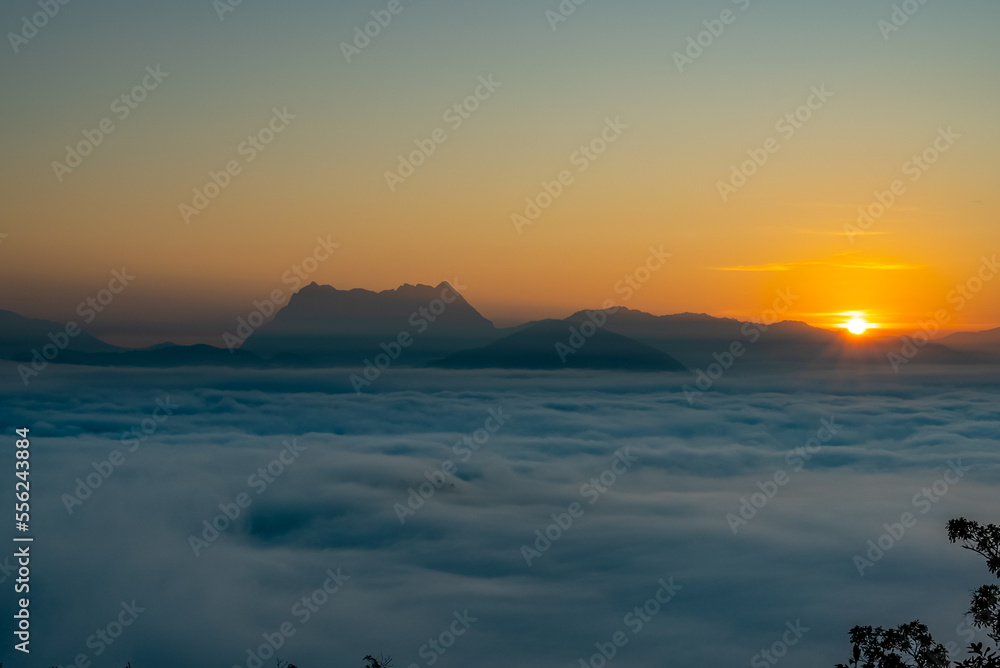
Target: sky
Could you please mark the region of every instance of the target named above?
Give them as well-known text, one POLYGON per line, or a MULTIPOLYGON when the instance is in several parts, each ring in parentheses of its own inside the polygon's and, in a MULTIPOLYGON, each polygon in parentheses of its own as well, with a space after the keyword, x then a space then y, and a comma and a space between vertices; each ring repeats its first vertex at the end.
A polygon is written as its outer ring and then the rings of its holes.
POLYGON ((784 289, 802 296, 787 317, 832 327, 856 310, 887 329, 909 330, 944 308, 954 330, 1000 326, 999 284, 978 278, 1000 248, 996 223, 997 67, 999 7, 985 0, 913 3, 914 14, 895 14, 891 1, 586 2, 564 17, 557 2, 340 2, 243 0, 238 6, 205 0, 68 2, 39 28, 25 27, 40 5, 18 0, 0 7, 4 134, 0 182, 0 308, 62 321, 124 267, 136 277, 94 324, 95 332, 113 341, 214 341, 258 300, 288 285, 281 277, 315 253, 321 239, 340 245, 306 277, 341 288, 391 289, 405 283, 457 282, 467 300, 500 326, 564 315, 620 297, 614 287, 627 276, 644 278, 626 306, 660 314, 689 311, 756 319, 784 289), (660 270, 641 272, 653 248, 671 254, 660 270), (424 145, 412 172, 399 164, 424 145), (877 213, 859 227, 859 208, 877 213), (84 157, 66 155, 83 141, 84 157))

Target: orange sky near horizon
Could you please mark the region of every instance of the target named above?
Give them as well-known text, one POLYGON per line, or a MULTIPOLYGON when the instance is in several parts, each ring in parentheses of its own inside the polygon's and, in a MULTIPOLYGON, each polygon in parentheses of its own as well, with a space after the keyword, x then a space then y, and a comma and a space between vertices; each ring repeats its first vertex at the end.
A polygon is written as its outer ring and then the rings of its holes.
MULTIPOLYGON (((887 41, 876 27, 884 9, 853 1, 841 7, 784 2, 754 5, 682 73, 671 57, 718 12, 693 1, 669 8, 630 2, 616 8, 591 4, 553 31, 537 5, 519 0, 504 6, 409 5, 398 21, 349 64, 339 46, 368 13, 368 7, 314 7, 300 15, 272 7, 245 7, 223 23, 158 7, 157 31, 140 39, 111 29, 98 10, 49 28, 0 70, 8 89, 20 92, 0 103, 10 129, 0 179, 5 211, 0 240, 0 308, 52 320, 72 319, 77 304, 107 283, 112 270, 127 267, 137 278, 93 325, 109 340, 216 340, 222 330, 273 290, 291 288, 281 278, 328 237, 341 246, 307 278, 339 288, 389 289, 405 283, 458 282, 470 304, 501 326, 598 307, 607 299, 654 314, 696 312, 750 320, 760 318, 782 290, 797 296, 783 317, 835 328, 860 311, 883 332, 914 330, 943 311, 948 331, 1000 327, 1000 285, 989 268, 1000 247, 996 182, 1000 93, 995 84, 997 6, 970 6, 958 13, 932 2, 887 41), (56 175, 53 165, 108 116, 116 126, 73 171, 56 175), (110 105, 159 63, 168 75, 122 120, 110 105), (671 257, 636 288, 615 290, 661 246, 671 257), (394 181, 385 175, 431 140, 434 149, 411 174, 394 181), (226 183, 197 215, 183 214, 214 175, 226 183), (247 150, 250 136, 274 141, 247 150)), ((6 24, 20 20, 6 8, 6 24)))

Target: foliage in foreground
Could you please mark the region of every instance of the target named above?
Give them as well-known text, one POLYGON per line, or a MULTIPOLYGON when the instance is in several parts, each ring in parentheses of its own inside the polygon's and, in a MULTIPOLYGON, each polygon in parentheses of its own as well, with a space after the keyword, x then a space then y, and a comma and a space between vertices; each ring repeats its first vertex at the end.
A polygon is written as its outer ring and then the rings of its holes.
MULTIPOLYGON (((968 647, 969 657, 960 663, 952 662, 944 646, 934 641, 926 625, 917 620, 892 629, 867 626, 856 626, 849 632, 853 648, 853 658, 846 664, 838 664, 837 668, 1000 668, 1000 655, 995 648, 984 647, 982 643, 973 643, 968 647)), ((1000 525, 984 525, 962 518, 948 522, 948 538, 953 543, 961 543, 963 548, 984 556, 990 573, 1000 578, 1000 525)), ((984 585, 974 592, 969 612, 976 627, 984 630, 994 643, 1000 646, 1000 588, 996 585, 984 585)))

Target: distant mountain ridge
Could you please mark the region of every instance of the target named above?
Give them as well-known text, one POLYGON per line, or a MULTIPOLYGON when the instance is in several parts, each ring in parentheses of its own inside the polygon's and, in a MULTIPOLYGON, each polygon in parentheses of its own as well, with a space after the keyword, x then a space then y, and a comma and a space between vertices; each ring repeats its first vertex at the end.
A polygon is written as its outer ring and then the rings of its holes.
POLYGON ((484 344, 504 334, 466 301, 464 297, 447 281, 435 286, 406 284, 394 290, 376 292, 360 289, 342 290, 313 283, 297 292, 275 316, 247 338, 241 349, 268 358, 304 357, 328 362, 361 363, 364 358, 382 352, 382 346, 397 344, 405 349, 407 361, 413 362, 484 344))
POLYGON ((0 310, 0 358, 36 350, 41 351, 46 346, 54 346, 60 350, 71 349, 83 352, 114 352, 120 348, 106 343, 89 334, 75 323, 58 323, 44 320, 27 318, 11 311, 0 310))
POLYGON ((685 371, 686 367, 668 354, 622 335, 596 327, 583 332, 570 320, 549 320, 532 325, 481 348, 458 352, 431 364, 442 367, 459 368, 582 369, 648 371, 685 371))
MULTIPOLYGON (((54 361, 58 363, 111 367, 120 366, 154 368, 167 368, 185 366, 235 366, 244 367, 255 366, 259 367, 266 366, 266 362, 252 353, 240 350, 233 351, 205 344, 185 345, 168 344, 140 350, 120 349, 113 352, 84 352, 73 350, 63 351, 54 361)), ((30 362, 31 356, 25 353, 10 356, 13 361, 30 362)))
MULTIPOLYGON (((712 364, 734 344, 739 343, 743 352, 737 361, 740 368, 783 365, 800 367, 857 364, 887 363, 888 354, 901 348, 900 338, 879 339, 875 338, 858 339, 846 334, 817 328, 800 321, 782 321, 770 323, 758 323, 691 313, 658 316, 622 307, 609 314, 606 329, 631 338, 672 355, 690 368, 695 369, 712 364)), ((937 343, 931 343, 921 349, 920 358, 922 362, 966 362, 966 357, 937 343)), ((591 312, 581 311, 569 317, 569 321, 584 322, 591 312)))
POLYGON ((395 289, 378 292, 362 289, 343 290, 313 282, 295 293, 273 318, 249 333, 241 348, 231 349, 209 345, 181 346, 166 343, 135 351, 111 345, 78 328, 70 336, 67 324, 26 318, 10 311, 0 311, 0 358, 28 363, 44 354, 50 362, 107 366, 164 367, 198 365, 229 366, 364 366, 384 354, 400 366, 485 367, 539 369, 560 368, 680 370, 705 368, 738 344, 742 352, 738 361, 741 369, 774 369, 782 365, 801 367, 853 364, 886 365, 889 356, 901 354, 929 363, 1000 363, 1000 329, 954 334, 916 348, 906 337, 857 337, 792 321, 762 324, 693 313, 658 316, 624 307, 606 310, 580 311, 563 320, 537 321, 502 330, 477 311, 449 281, 435 286, 405 284, 395 289), (571 337, 597 318, 601 321, 577 348, 570 344, 571 337))
POLYGON ((961 350, 974 350, 985 351, 989 350, 1000 351, 1000 328, 977 332, 965 332, 955 333, 942 338, 938 342, 953 348, 961 350))

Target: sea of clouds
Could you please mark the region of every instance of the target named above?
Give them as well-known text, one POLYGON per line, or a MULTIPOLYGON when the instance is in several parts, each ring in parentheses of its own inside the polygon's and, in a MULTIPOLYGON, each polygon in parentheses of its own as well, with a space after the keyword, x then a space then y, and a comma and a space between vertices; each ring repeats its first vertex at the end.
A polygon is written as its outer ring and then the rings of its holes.
MULTIPOLYGON (((980 558, 947 542, 945 523, 955 516, 1000 523, 1000 410, 998 369, 915 369, 726 377, 691 406, 680 389, 690 379, 675 374, 551 373, 391 370, 361 396, 351 391, 346 370, 104 369, 54 366, 26 389, 6 362, 0 366, 0 409, 9 456, 0 468, 4 498, 13 505, 13 429, 28 426, 32 437, 32 665, 125 666, 247 666, 285 628, 276 656, 302 667, 361 666, 364 654, 391 653, 397 666, 554 666, 830 666, 849 657, 848 629, 855 624, 894 625, 920 617, 943 643, 967 644, 969 633, 962 623, 972 589, 991 580, 980 558), (215 538, 206 527, 242 494, 250 501, 215 538), (906 512, 915 520, 900 537, 883 537, 906 512), (78 492, 89 476, 100 485, 78 492), (105 460, 121 452, 109 475, 105 460), (865 555, 880 539, 885 550, 865 555)), ((13 577, 0 568, 4 641, 0 656, 12 661, 13 577)))

